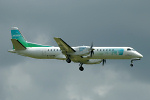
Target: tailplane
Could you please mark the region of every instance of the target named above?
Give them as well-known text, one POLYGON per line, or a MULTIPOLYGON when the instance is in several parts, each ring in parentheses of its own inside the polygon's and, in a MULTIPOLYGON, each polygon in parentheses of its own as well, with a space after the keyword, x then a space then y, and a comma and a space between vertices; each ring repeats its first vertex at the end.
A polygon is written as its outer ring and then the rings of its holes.
POLYGON ((11 39, 13 46, 15 50, 25 50, 27 48, 25 46, 20 43, 17 39, 11 39))

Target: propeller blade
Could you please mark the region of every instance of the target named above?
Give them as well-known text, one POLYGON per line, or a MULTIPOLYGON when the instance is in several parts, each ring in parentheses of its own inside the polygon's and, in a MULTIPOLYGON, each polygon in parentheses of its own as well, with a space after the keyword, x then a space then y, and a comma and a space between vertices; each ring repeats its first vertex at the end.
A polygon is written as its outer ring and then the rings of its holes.
POLYGON ((93 43, 92 41, 90 49, 90 56, 92 57, 94 54, 93 43))
POLYGON ((92 41, 90 49, 94 48, 93 47, 93 43, 92 41))
POLYGON ((90 53, 90 57, 92 57, 92 50, 90 53))
POLYGON ((103 67, 106 62, 105 58, 104 60, 103 58, 102 63, 103 67))
POLYGON ((103 58, 102 65, 103 67, 104 65, 104 60, 103 58))
POLYGON ((93 54, 94 56, 94 48, 92 52, 93 54))
POLYGON ((90 53, 91 58, 94 54, 94 50, 93 52, 94 49, 92 49, 90 53))

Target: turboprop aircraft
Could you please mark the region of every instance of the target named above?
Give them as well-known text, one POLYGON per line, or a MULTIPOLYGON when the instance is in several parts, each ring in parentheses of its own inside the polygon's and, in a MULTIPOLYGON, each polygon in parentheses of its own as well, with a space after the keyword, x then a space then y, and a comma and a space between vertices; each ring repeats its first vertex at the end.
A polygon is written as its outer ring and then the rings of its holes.
POLYGON ((84 70, 83 65, 84 64, 98 64, 102 62, 103 67, 106 62, 106 59, 131 59, 131 63, 130 66, 133 67, 133 61, 138 60, 140 60, 143 56, 132 48, 130 47, 93 47, 93 43, 92 42, 91 46, 82 46, 72 47, 70 46, 64 41, 60 38, 58 38, 54 37, 54 39, 58 45, 59 47, 50 46, 27 42, 17 27, 12 27, 11 32, 12 39, 11 39, 13 46, 13 50, 9 50, 8 52, 15 53, 20 55, 34 58, 39 59, 53 59, 62 60, 66 60, 67 63, 71 63, 71 61, 77 63, 79 63, 79 70, 82 71, 84 70))

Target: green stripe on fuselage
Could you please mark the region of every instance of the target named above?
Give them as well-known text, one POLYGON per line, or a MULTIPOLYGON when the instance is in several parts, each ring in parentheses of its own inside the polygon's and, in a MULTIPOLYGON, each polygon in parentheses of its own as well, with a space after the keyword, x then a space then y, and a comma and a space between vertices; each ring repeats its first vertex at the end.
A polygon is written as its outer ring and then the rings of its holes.
POLYGON ((28 47, 50 47, 52 46, 41 45, 39 44, 29 43, 27 41, 28 47))

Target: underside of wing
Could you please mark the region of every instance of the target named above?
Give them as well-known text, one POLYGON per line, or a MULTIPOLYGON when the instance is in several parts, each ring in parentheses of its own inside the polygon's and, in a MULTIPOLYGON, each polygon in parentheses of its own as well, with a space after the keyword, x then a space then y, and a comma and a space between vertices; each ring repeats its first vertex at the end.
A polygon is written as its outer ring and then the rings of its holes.
POLYGON ((71 60, 76 63, 89 64, 98 64, 102 62, 102 59, 91 59, 88 57, 77 56, 73 56, 72 55, 71 60))
POLYGON ((66 54, 77 52, 72 48, 64 41, 60 38, 54 38, 58 45, 62 51, 63 54, 68 55, 66 54))

